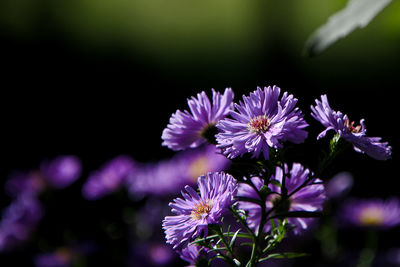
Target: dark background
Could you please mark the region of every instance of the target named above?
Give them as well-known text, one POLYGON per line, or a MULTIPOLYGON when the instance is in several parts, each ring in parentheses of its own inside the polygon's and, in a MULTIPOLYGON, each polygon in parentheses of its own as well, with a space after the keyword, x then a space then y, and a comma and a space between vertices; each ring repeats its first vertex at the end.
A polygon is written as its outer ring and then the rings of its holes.
MULTIPOLYGON (((142 162, 158 160, 174 154, 161 145, 161 133, 167 124, 170 116, 177 109, 186 109, 186 98, 204 90, 209 94, 212 87, 220 91, 229 86, 234 90, 236 102, 258 86, 275 85, 295 95, 310 125, 310 133, 306 143, 295 150, 292 159, 313 165, 320 145, 327 147, 327 141, 317 142, 313 139, 324 128, 310 116, 310 105, 322 94, 327 93, 332 107, 349 115, 352 120, 366 119, 369 136, 381 136, 393 146, 393 159, 381 163, 349 150, 328 173, 327 177, 343 170, 352 172, 356 181, 351 195, 363 197, 383 197, 399 195, 396 168, 398 164, 397 147, 398 99, 396 95, 400 80, 400 30, 398 21, 400 6, 394 3, 378 16, 366 29, 358 30, 317 57, 309 58, 302 54, 307 37, 334 12, 343 6, 344 1, 324 3, 310 0, 298 5, 292 0, 289 8, 284 4, 256 1, 245 7, 237 2, 216 4, 206 2, 196 7, 189 7, 176 0, 169 7, 158 0, 159 8, 136 1, 132 2, 132 17, 126 9, 128 2, 120 1, 111 9, 102 1, 90 1, 53 4, 49 1, 24 1, 6 1, 0 5, 0 18, 1 144, 0 185, 12 170, 36 169, 43 159, 64 154, 74 154, 81 158, 84 167, 82 181, 57 199, 57 204, 70 217, 79 218, 88 210, 76 208, 82 203, 79 188, 89 172, 116 155, 127 154, 142 162)), ((0 192, 1 207, 8 206, 9 198, 0 192)), ((51 233, 53 225, 49 222, 44 232, 51 233)), ((97 215, 112 218, 113 214, 93 213, 97 215)), ((389 247, 393 242, 390 238, 384 243, 389 247)), ((94 220, 83 224, 89 229, 94 220)))

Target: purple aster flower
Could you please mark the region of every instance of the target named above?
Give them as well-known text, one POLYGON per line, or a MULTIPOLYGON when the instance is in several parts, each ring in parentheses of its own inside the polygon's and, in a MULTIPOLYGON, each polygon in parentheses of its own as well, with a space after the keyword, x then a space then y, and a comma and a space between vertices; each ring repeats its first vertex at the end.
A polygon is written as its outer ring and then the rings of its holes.
POLYGON ((317 106, 311 106, 312 112, 312 116, 327 128, 318 135, 317 139, 323 138, 329 130, 334 130, 344 139, 352 144, 356 152, 365 153, 371 157, 378 160, 388 160, 391 156, 391 148, 387 142, 381 142, 381 137, 367 137, 365 124, 363 119, 360 120, 360 125, 355 126, 355 123, 350 121, 347 115, 343 115, 340 111, 335 111, 331 109, 326 95, 321 95, 321 101, 315 100, 317 106))
POLYGON ((337 198, 339 198, 345 195, 349 192, 353 185, 353 177, 351 173, 345 172, 340 172, 330 179, 326 185, 326 193, 327 197, 332 199, 337 198))
MULTIPOLYGON (((325 195, 324 186, 321 180, 317 178, 312 179, 308 184, 293 194, 292 193, 308 179, 310 175, 310 171, 298 163, 294 163, 289 173, 288 168, 285 164, 285 171, 286 177, 285 186, 290 197, 275 210, 272 214, 291 211, 306 211, 313 212, 322 210, 325 195)), ((241 201, 239 204, 239 208, 248 212, 248 223, 250 227, 256 231, 259 227, 261 216, 261 207, 257 204, 254 203, 241 201)), ((272 208, 281 201, 281 187, 271 184, 270 182, 269 187, 273 193, 269 195, 266 201, 267 210, 272 208)), ((307 229, 309 224, 313 222, 314 218, 288 218, 288 222, 295 226, 293 233, 298 234, 307 229)), ((238 196, 241 196, 259 199, 257 192, 249 185, 241 183, 238 189, 238 196)), ((283 172, 281 168, 277 166, 275 174, 271 177, 271 181, 274 180, 282 184, 283 172)), ((250 179, 259 190, 264 185, 264 181, 258 177, 254 177, 250 179)), ((266 224, 263 229, 264 232, 268 232, 271 228, 270 224, 266 224)))
POLYGON ((183 150, 187 148, 194 148, 206 143, 207 139, 213 139, 216 132, 215 126, 217 122, 227 116, 233 105, 232 103, 234 95, 230 88, 226 88, 223 95, 213 89, 212 90, 212 105, 204 91, 197 95, 197 99, 194 97, 188 100, 188 105, 190 109, 190 112, 186 110, 184 112, 177 110, 171 117, 167 126, 162 133, 163 145, 173 150, 183 150))
POLYGON ((392 198, 385 201, 380 199, 369 199, 365 200, 361 199, 353 199, 349 200, 343 205, 342 210, 339 214, 339 220, 342 224, 347 226, 371 228, 380 229, 388 229, 400 225, 400 200, 396 198, 392 198))
POLYGON ((161 195, 175 194, 183 186, 189 184, 191 185, 195 183, 198 177, 209 172, 216 172, 224 170, 229 166, 230 162, 224 155, 220 154, 218 149, 213 145, 207 145, 199 148, 186 150, 182 152, 177 153, 173 158, 156 163, 144 165, 135 172, 131 174, 127 180, 127 187, 132 196, 136 196, 144 194, 161 195))
POLYGON ((126 178, 135 168, 135 164, 133 160, 128 156, 121 155, 113 159, 109 162, 104 165, 100 170, 92 172, 89 176, 86 182, 83 186, 82 191, 83 195, 86 199, 93 200, 101 198, 108 194, 114 192, 124 183, 126 178))
POLYGON ((203 232, 207 236, 208 224, 220 224, 223 213, 233 204, 237 188, 236 180, 230 175, 221 172, 209 173, 207 175, 199 177, 198 184, 200 195, 190 186, 185 186, 186 192, 182 192, 183 199, 178 197, 168 205, 172 208, 172 212, 176 214, 175 216, 167 216, 163 221, 163 228, 165 231, 167 243, 172 244, 175 249, 182 244, 197 237, 203 232))
POLYGON ((39 201, 33 196, 28 194, 25 194, 20 196, 13 202, 3 211, 1 220, 0 225, 0 251, 12 249, 12 248, 21 244, 29 238, 31 233, 36 227, 40 220, 42 219, 44 211, 39 201))
POLYGON ((253 157, 258 157, 262 151, 265 159, 269 159, 269 148, 281 148, 283 142, 288 141, 298 144, 304 141, 308 133, 303 129, 308 126, 303 117, 301 111, 296 107, 297 99, 285 92, 279 100, 280 88, 274 86, 272 87, 265 87, 263 91, 259 86, 256 91, 252 92, 249 97, 243 95, 243 102, 235 105, 237 111, 231 111, 230 114, 233 119, 226 118, 220 121, 216 127, 221 131, 217 135, 217 139, 218 145, 229 158, 234 158, 249 152, 253 153, 253 157))
POLYGON ((52 187, 60 189, 67 187, 77 180, 80 176, 82 168, 80 160, 75 156, 67 155, 69 156, 60 156, 52 160, 46 160, 41 163, 40 169, 42 173, 46 180, 52 187))

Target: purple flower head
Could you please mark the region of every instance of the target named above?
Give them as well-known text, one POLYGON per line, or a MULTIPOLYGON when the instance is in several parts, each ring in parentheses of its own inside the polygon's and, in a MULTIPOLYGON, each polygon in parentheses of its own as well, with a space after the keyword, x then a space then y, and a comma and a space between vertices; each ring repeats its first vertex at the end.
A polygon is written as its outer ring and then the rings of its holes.
POLYGON ((321 95, 321 101, 316 100, 316 106, 311 106, 312 112, 312 116, 327 128, 318 135, 317 139, 323 138, 329 130, 334 130, 344 139, 352 144, 356 152, 365 153, 371 157, 378 160, 388 160, 391 156, 391 148, 387 142, 381 142, 381 137, 366 137, 366 129, 364 119, 360 120, 360 125, 355 126, 355 122, 351 122, 347 115, 343 115, 340 111, 335 111, 331 109, 326 95, 321 95))
POLYGON ((308 133, 303 129, 308 126, 303 117, 302 112, 296 107, 297 99, 285 92, 280 99, 280 88, 275 86, 271 87, 264 87, 264 91, 260 88, 251 93, 249 97, 243 95, 243 102, 235 105, 237 111, 231 111, 230 114, 233 119, 223 119, 217 124, 217 128, 221 131, 217 135, 217 139, 218 145, 229 158, 234 158, 249 152, 257 159, 262 151, 265 159, 269 159, 269 148, 281 148, 283 142, 289 141, 297 144, 303 142, 308 133))
POLYGON ((215 126, 218 121, 222 119, 228 115, 233 106, 233 100, 234 94, 230 88, 226 88, 223 95, 213 89, 212 92, 212 104, 204 91, 197 95, 197 99, 194 97, 188 100, 188 105, 190 109, 190 112, 186 110, 184 112, 177 110, 171 117, 167 126, 164 130, 162 134, 163 145, 175 151, 198 147, 206 142, 210 135, 214 136, 215 126))
POLYGON ((42 192, 45 187, 45 182, 42 175, 38 172, 13 172, 8 178, 5 184, 5 190, 7 194, 14 198, 24 194, 36 195, 42 192))
POLYGON ((233 204, 237 189, 237 185, 236 181, 231 175, 220 172, 215 173, 208 173, 207 175, 199 177, 198 182, 198 187, 200 192, 200 196, 192 187, 188 186, 185 187, 186 192, 182 192, 183 199, 178 197, 168 205, 172 208, 172 212, 176 214, 175 216, 166 216, 163 222, 163 228, 165 231, 167 243, 172 244, 175 249, 182 244, 199 236, 203 232, 207 235, 208 224, 216 224, 220 223, 223 214, 229 206, 233 204))
POLYGON ((36 227, 40 220, 42 219, 44 212, 43 208, 38 200, 30 194, 25 194, 20 196, 13 202, 4 210, 1 218, 0 227, 0 251, 12 249, 12 248, 21 244, 28 239, 31 233, 36 227))
POLYGON ((190 265, 188 266, 196 266, 196 262, 197 262, 207 254, 208 250, 207 248, 195 245, 196 244, 188 244, 188 245, 177 251, 181 258, 181 259, 187 261, 190 265))
POLYGON ((371 228, 380 229, 388 229, 398 225, 400 225, 400 200, 396 198, 392 198, 385 201, 380 199, 369 199, 365 200, 361 199, 353 199, 349 200, 343 205, 342 210, 339 214, 339 220, 343 225, 347 226, 371 228))
POLYGON ((177 153, 173 158, 153 164, 148 164, 141 167, 127 179, 127 187, 132 196, 144 194, 157 195, 163 195, 174 194, 187 184, 191 185, 195 183, 198 177, 209 172, 216 172, 224 170, 229 166, 230 162, 225 156, 221 155, 214 145, 207 145, 199 148, 186 150, 177 153))
MULTIPOLYGON (((313 212, 322 210, 325 194, 324 187, 320 179, 316 178, 312 179, 308 184, 299 190, 292 194, 295 190, 305 182, 310 175, 310 171, 298 163, 294 163, 290 172, 285 164, 285 178, 286 176, 285 186, 290 197, 278 207, 276 209, 272 214, 291 211, 306 211, 313 212)), ((261 217, 261 209, 259 205, 254 203, 241 201, 239 204, 239 208, 248 212, 248 224, 252 229, 257 230, 259 226, 261 217)), ((314 218, 288 218, 288 222, 296 227, 293 229, 294 234, 298 234, 307 229, 309 224, 313 222, 314 218)), ((273 208, 276 204, 280 202, 281 187, 271 183, 267 186, 275 193, 270 194, 266 201, 267 210, 273 208)), ((258 195, 252 187, 246 184, 239 184, 238 196, 242 196, 259 199, 258 195)), ((271 181, 274 180, 282 184, 283 172, 281 168, 277 166, 275 174, 271 177, 271 181)), ((254 177, 250 179, 259 190, 264 185, 264 181, 257 177, 254 177)), ((271 228, 270 224, 265 224, 263 231, 268 232, 271 228)))
POLYGON ((353 177, 351 173, 345 172, 340 172, 330 179, 328 183, 326 185, 326 193, 327 197, 332 199, 337 198, 339 198, 345 195, 349 192, 353 185, 353 177))
POLYGON ((128 156, 121 155, 113 159, 109 162, 104 165, 100 170, 92 172, 89 176, 86 182, 83 186, 82 191, 83 195, 86 199, 93 200, 101 198, 108 194, 114 192, 124 183, 127 176, 134 170, 135 164, 133 160, 128 156))
POLYGON ((75 156, 67 155, 69 156, 60 156, 52 160, 47 160, 42 162, 40 169, 42 173, 46 180, 52 187, 60 189, 67 187, 77 180, 80 176, 82 168, 80 160, 75 156))

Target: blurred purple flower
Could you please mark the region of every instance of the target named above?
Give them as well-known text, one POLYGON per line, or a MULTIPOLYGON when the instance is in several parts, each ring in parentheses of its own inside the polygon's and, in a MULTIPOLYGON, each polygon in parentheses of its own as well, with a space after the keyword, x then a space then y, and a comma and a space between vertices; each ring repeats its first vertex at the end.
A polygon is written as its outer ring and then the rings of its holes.
POLYGON ((14 198, 24 194, 36 195, 43 191, 45 187, 45 182, 40 172, 22 172, 18 171, 11 174, 8 178, 5 184, 5 190, 7 194, 14 198))
POLYGON ((302 112, 296 107, 297 99, 285 92, 279 100, 280 88, 268 86, 263 89, 258 87, 256 91, 252 92, 249 97, 243 95, 243 102, 234 105, 238 111, 231 111, 230 114, 234 119, 223 119, 217 124, 217 128, 221 131, 217 135, 217 139, 218 145, 229 158, 233 158, 244 155, 246 153, 253 153, 253 157, 257 159, 262 151, 265 159, 269 159, 269 148, 277 149, 283 147, 282 142, 289 141, 295 143, 302 143, 308 134, 304 129, 308 125, 303 118, 302 112))
POLYGON ((34 258, 35 266, 38 267, 68 267, 73 265, 73 260, 75 256, 71 250, 67 248, 60 248, 55 251, 56 252, 43 253, 38 255, 34 258))
POLYGON ((317 139, 323 138, 326 134, 327 131, 332 130, 336 131, 339 135, 341 137, 352 144, 355 151, 361 153, 365 153, 371 157, 378 160, 388 160, 391 156, 391 148, 387 142, 381 142, 381 137, 366 137, 366 128, 364 123, 364 119, 360 120, 360 125, 356 126, 349 119, 347 115, 343 115, 340 111, 336 111, 332 110, 328 102, 327 95, 321 95, 321 101, 315 100, 317 106, 311 106, 312 112, 312 116, 321 123, 326 129, 318 135, 317 139))
POLYGON ((82 166, 80 160, 76 156, 69 155, 65 156, 60 156, 52 160, 46 160, 41 163, 40 169, 46 181, 53 187, 58 189, 62 189, 69 186, 79 178, 81 174, 82 166))
POLYGON ((163 221, 163 228, 165 231, 167 243, 172 244, 175 250, 185 242, 197 237, 203 232, 206 237, 209 224, 220 224, 223 213, 233 204, 237 188, 236 180, 231 175, 220 172, 218 173, 209 173, 205 176, 199 177, 198 184, 200 195, 190 186, 185 187, 186 192, 181 192, 184 199, 178 197, 168 205, 172 208, 172 212, 176 214, 175 216, 167 216, 163 221))
POLYGON ((129 175, 126 181, 126 185, 128 190, 130 194, 133 198, 140 198, 146 195, 166 195, 170 194, 175 193, 181 188, 183 181, 179 179, 184 171, 184 166, 178 164, 174 161, 162 161, 160 162, 147 164, 139 167, 138 171, 129 175))
POLYGON ((353 176, 348 172, 340 172, 330 179, 326 185, 326 194, 329 199, 339 198, 345 195, 349 192, 353 185, 353 176))
POLYGON ((71 245, 66 246, 57 248, 55 251, 38 254, 34 257, 34 262, 36 267, 62 267, 75 266, 77 261, 84 256, 93 252, 97 247, 91 242, 82 242, 82 243, 71 245))
POLYGON ((392 264, 394 266, 400 266, 400 247, 392 247, 394 248, 390 248, 385 254, 384 258, 386 263, 392 264))
MULTIPOLYGON (((294 163, 290 172, 285 164, 285 174, 286 179, 285 184, 287 191, 290 196, 288 200, 282 203, 272 214, 283 213, 290 211, 310 211, 308 212, 322 211, 323 203, 326 197, 324 187, 321 180, 317 178, 315 178, 308 182, 307 185, 291 195, 295 190, 305 182, 309 177, 310 171, 298 163, 294 163)), ((257 232, 261 218, 261 207, 257 204, 249 202, 239 201, 239 208, 248 212, 248 225, 257 232)), ((293 229, 294 234, 298 234, 307 229, 308 227, 314 220, 313 218, 306 218, 295 217, 291 218, 288 218, 288 222, 296 227, 293 229)), ((266 201, 266 205, 267 209, 271 209, 278 203, 281 201, 281 187, 270 183, 269 187, 273 193, 269 195, 266 201)), ((241 183, 238 189, 238 196, 260 199, 255 190, 249 185, 241 183)), ((271 181, 275 181, 282 185, 283 170, 277 166, 275 174, 271 177, 271 181)), ((264 185, 264 181, 258 177, 254 177, 250 179, 259 190, 264 185)), ((271 225, 268 223, 264 227, 262 231, 267 232, 271 229, 271 225)))
POLYGON ((28 239, 42 218, 44 213, 43 208, 38 200, 34 196, 27 194, 19 196, 19 197, 7 207, 3 210, 0 225, 0 251, 11 249, 21 244, 28 239))
POLYGON ((211 136, 213 138, 215 127, 218 121, 227 116, 233 105, 232 103, 234 95, 230 88, 226 88, 223 95, 213 89, 212 90, 212 104, 204 91, 197 95, 197 99, 193 97, 187 101, 190 109, 190 112, 186 110, 184 112, 177 110, 171 117, 167 126, 162 133, 163 145, 175 151, 184 149, 197 147, 207 142, 207 138, 211 136))
POLYGON ((135 242, 132 246, 132 252, 130 253, 129 266, 140 266, 144 267, 161 266, 174 266, 170 264, 177 259, 176 254, 172 248, 164 243, 156 241, 143 240, 145 241, 135 242))
POLYGON ((339 216, 339 220, 343 226, 348 226, 369 228, 380 229, 388 229, 400 225, 400 202, 398 198, 392 198, 385 201, 381 199, 351 199, 344 203, 341 212, 337 215, 339 216))
POLYGON ((132 158, 128 156, 123 155, 117 157, 113 159, 107 163, 99 170, 92 172, 83 186, 82 191, 83 196, 87 199, 92 200, 100 199, 106 195, 116 191, 121 185, 125 183, 126 178, 135 168, 135 164, 132 158))
POLYGON ((143 194, 162 195, 174 194, 180 190, 185 185, 189 184, 191 185, 196 183, 198 177, 209 172, 216 172, 224 170, 229 166, 230 162, 225 156, 221 155, 214 145, 207 145, 199 148, 187 150, 176 154, 173 158, 153 164, 147 164, 138 169, 136 172, 131 174, 127 180, 127 186, 130 193, 134 198, 143 194))
POLYGON ((153 245, 149 250, 149 256, 151 260, 151 262, 157 265, 161 266, 165 266, 165 264, 169 263, 174 257, 170 248, 170 247, 167 246, 163 244, 158 244, 160 245, 153 245))

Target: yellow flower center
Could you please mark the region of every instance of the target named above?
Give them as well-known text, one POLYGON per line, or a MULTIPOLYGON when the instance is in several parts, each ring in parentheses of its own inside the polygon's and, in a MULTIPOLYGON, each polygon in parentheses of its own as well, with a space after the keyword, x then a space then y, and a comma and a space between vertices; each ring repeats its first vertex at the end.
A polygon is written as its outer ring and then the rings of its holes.
POLYGON ((204 203, 202 200, 200 203, 196 204, 192 211, 190 216, 192 220, 200 220, 203 216, 204 215, 208 214, 211 210, 213 206, 213 204, 211 200, 208 200, 204 203))
POLYGON ((265 133, 269 128, 271 124, 271 120, 265 115, 260 115, 250 120, 249 124, 248 122, 248 127, 250 131, 257 134, 261 133, 265 133))
POLYGON ((371 207, 363 210, 361 212, 359 216, 359 220, 362 225, 367 226, 377 226, 381 225, 384 221, 384 214, 381 209, 371 207))
POLYGON ((361 130, 361 126, 360 125, 356 126, 354 126, 354 121, 350 123, 350 120, 348 119, 347 118, 344 124, 348 131, 348 132, 353 133, 357 133, 361 130))

